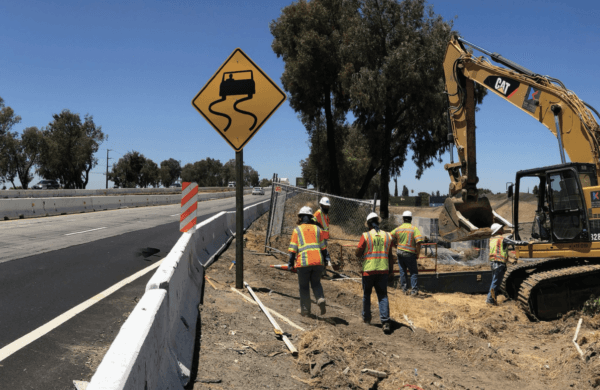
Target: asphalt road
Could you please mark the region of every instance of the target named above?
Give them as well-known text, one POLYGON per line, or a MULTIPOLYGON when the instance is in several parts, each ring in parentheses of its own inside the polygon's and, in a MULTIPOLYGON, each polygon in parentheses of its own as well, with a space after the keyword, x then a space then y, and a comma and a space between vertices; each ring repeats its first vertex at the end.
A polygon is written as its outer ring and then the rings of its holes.
MULTIPOLYGON (((8 344, 45 324, 63 313, 103 291, 116 283, 165 257, 180 236, 179 229, 179 206, 173 205, 109 211, 25 220, 0 222, 0 350, 8 344)), ((18 378, 25 372, 36 372, 39 368, 34 357, 41 353, 50 357, 54 355, 51 345, 45 336, 0 362, 0 389, 6 388, 9 378, 11 383, 19 383, 18 378), (18 360, 18 372, 13 368, 18 360), (33 354, 30 359, 23 358, 29 354, 33 354)), ((209 218, 220 211, 235 211, 235 197, 198 203, 198 222, 209 218)), ((62 331, 63 339, 58 345, 77 343, 76 337, 85 337, 85 332, 64 332, 86 312, 97 310, 93 306, 55 330, 62 331)), ((253 197, 249 194, 245 199, 245 206, 268 199, 269 195, 253 197)), ((137 283, 138 287, 131 293, 140 298, 146 285, 137 283)), ((100 327, 103 321, 95 321, 100 327)), ((144 279, 151 277, 152 271, 144 279)))

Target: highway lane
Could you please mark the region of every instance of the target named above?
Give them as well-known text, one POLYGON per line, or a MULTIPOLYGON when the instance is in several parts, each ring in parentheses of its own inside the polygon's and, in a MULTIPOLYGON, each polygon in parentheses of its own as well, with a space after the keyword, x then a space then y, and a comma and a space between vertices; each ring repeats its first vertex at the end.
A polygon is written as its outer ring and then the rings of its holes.
MULTIPOLYGON (((0 349, 109 287, 166 256, 180 236, 178 215, 179 207, 175 205, 110 211, 42 218, 33 220, 7 221, 0 223, 3 257, 0 266, 0 349), (67 235, 101 227, 106 228, 78 234, 67 235), (159 251, 154 254, 148 253, 147 247, 159 251)), ((235 211, 235 198, 198 203, 199 222, 221 211, 235 211)), ((269 199, 265 196, 245 196, 245 206, 269 199)))
MULTIPOLYGON (((48 217, 18 220, 0 221, 0 263, 86 243, 131 232, 179 221, 180 205, 161 206, 132 208, 48 217)), ((235 211, 235 197, 202 202, 198 204, 200 214, 215 214, 226 209, 230 211, 235 211)), ((245 206, 258 201, 268 199, 269 195, 259 196, 246 195, 244 198, 245 206)))

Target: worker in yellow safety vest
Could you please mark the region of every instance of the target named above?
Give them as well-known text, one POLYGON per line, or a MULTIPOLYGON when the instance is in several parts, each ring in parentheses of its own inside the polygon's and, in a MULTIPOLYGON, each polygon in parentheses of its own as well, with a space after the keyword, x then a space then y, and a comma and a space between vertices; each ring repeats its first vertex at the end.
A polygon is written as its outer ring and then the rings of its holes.
POLYGON ((313 211, 310 207, 306 206, 301 208, 298 214, 298 226, 294 229, 288 250, 290 254, 288 262, 288 266, 290 270, 297 269, 300 298, 300 314, 304 316, 310 316, 311 310, 310 286, 312 290, 322 315, 326 314, 326 302, 320 279, 322 274, 325 262, 330 260, 322 229, 316 225, 313 215, 313 211))
POLYGON ((492 305, 497 305, 497 293, 507 268, 508 252, 508 245, 527 245, 528 243, 524 241, 517 241, 513 240, 509 237, 504 237, 505 232, 504 228, 501 224, 495 223, 491 225, 492 236, 489 240, 489 257, 492 273, 492 280, 486 303, 492 305))
POLYGON ((394 229, 391 233, 394 242, 397 246, 397 253, 400 277, 400 283, 404 294, 409 295, 407 280, 407 269, 410 274, 411 284, 411 289, 410 296, 418 296, 418 272, 417 259, 420 253, 420 243, 425 240, 417 227, 412 225, 412 213, 409 211, 405 211, 402 216, 403 220, 403 224, 394 229))
POLYGON ((385 335, 391 333, 391 326, 389 314, 389 305, 387 292, 388 276, 392 274, 393 268, 393 248, 391 234, 379 229, 380 219, 376 213, 372 212, 367 217, 367 228, 370 230, 362 235, 356 251, 356 256, 362 259, 362 270, 363 304, 362 317, 364 322, 368 324, 371 320, 371 294, 374 287, 378 299, 380 318, 385 335))

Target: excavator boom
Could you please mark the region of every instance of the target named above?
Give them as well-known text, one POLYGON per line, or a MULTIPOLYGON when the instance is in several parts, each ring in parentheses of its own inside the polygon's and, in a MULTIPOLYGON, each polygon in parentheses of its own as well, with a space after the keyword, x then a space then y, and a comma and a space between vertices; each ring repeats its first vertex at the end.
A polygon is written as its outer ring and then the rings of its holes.
POLYGON ((454 37, 449 43, 444 60, 444 70, 448 106, 449 130, 458 153, 458 162, 444 165, 451 179, 449 191, 451 196, 461 195, 460 199, 448 197, 440 219, 440 235, 449 241, 477 239, 489 236, 491 223, 498 222, 506 225, 507 221, 501 220, 495 215, 487 199, 480 198, 477 186, 475 116, 475 83, 506 100, 541 123, 557 137, 562 164, 566 162, 564 151, 572 162, 596 164, 596 172, 600 172, 600 156, 599 127, 588 106, 558 80, 547 76, 541 76, 495 53, 491 53, 458 37, 454 37), (476 57, 465 49, 465 44, 489 56, 507 68, 494 65, 485 57, 476 57))

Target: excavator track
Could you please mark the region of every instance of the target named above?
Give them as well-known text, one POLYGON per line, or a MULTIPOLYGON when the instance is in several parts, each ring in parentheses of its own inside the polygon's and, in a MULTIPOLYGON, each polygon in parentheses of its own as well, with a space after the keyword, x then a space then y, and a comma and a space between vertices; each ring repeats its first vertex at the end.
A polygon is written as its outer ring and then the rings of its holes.
POLYGON ((501 283, 501 289, 507 297, 515 300, 518 299, 519 291, 523 282, 533 274, 540 272, 544 272, 564 268, 587 264, 588 260, 581 258, 547 258, 535 261, 517 264, 508 268, 501 283))
POLYGON ((524 280, 518 294, 518 300, 521 306, 530 318, 540 320, 553 320, 573 309, 579 308, 593 294, 600 295, 600 264, 576 266, 535 273, 524 280))

